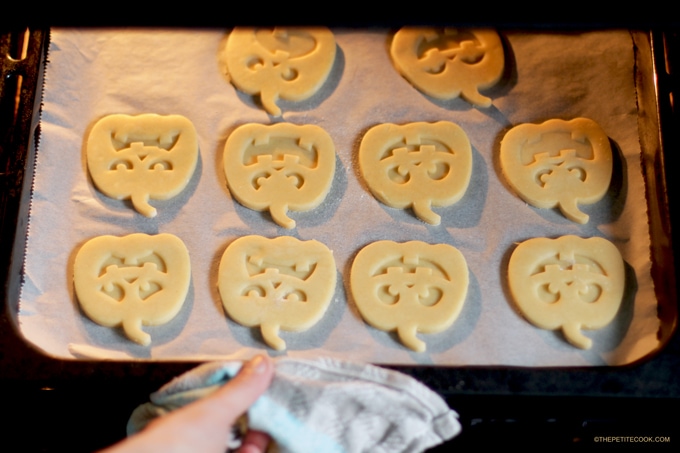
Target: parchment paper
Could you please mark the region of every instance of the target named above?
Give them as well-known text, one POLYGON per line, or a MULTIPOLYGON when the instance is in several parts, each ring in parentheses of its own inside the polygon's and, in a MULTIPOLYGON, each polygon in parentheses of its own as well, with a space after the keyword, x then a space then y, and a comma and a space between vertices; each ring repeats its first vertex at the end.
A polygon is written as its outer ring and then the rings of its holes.
POLYGON ((331 76, 321 92, 304 103, 282 103, 284 122, 321 125, 334 140, 338 159, 332 190, 324 204, 313 212, 293 214, 299 226, 291 231, 277 227, 268 215, 246 209, 229 196, 222 168, 222 151, 227 136, 241 123, 281 121, 269 117, 251 97, 238 92, 220 73, 219 54, 227 30, 56 30, 52 31, 45 79, 44 100, 19 319, 24 337, 47 353, 61 358, 90 357, 117 359, 185 360, 249 356, 257 349, 295 357, 331 356, 376 363, 458 365, 575 366, 624 364, 644 356, 656 348, 659 323, 651 276, 645 188, 640 165, 632 37, 626 31, 557 34, 505 32, 507 73, 502 84, 485 92, 494 99, 490 109, 475 109, 463 100, 441 102, 425 97, 394 70, 387 51, 391 34, 388 30, 335 30, 338 54, 331 76), (285 234, 322 241, 335 253, 338 282, 336 294, 324 318, 308 332, 281 334, 288 344, 287 352, 277 353, 265 346, 257 329, 242 327, 226 317, 216 287, 218 262, 228 243, 247 233, 271 237, 285 234), (607 237, 619 248, 627 265, 627 292, 615 321, 604 329, 585 332, 595 341, 592 350, 584 351, 567 344, 561 333, 538 329, 522 318, 511 303, 505 277, 507 262, 516 243, 535 236, 559 237, 566 234, 607 237), (192 281, 188 298, 178 316, 167 325, 143 328, 153 337, 151 347, 142 347, 126 339, 120 330, 99 326, 85 317, 79 309, 72 286, 72 264, 78 248, 92 236, 121 234, 171 232, 186 242, 192 261, 192 281), (446 332, 419 336, 427 342, 426 353, 415 353, 402 346, 394 335, 375 330, 362 322, 347 288, 352 258, 362 246, 379 239, 443 242, 457 247, 466 258, 470 273, 469 294, 459 319, 446 332), (598 121, 615 146, 615 176, 604 200, 583 208, 592 218, 586 226, 573 223, 556 211, 529 207, 509 190, 501 175, 497 157, 501 137, 513 125, 556 118, 570 119, 581 116, 598 121), (415 218, 411 211, 388 208, 373 198, 358 175, 355 156, 361 136, 374 124, 450 120, 464 128, 473 146, 473 178, 465 197, 453 207, 434 209, 443 217, 441 226, 430 226, 415 218), (135 212, 128 201, 111 200, 95 189, 86 169, 83 145, 91 126, 102 116, 114 113, 182 114, 193 122, 199 134, 200 161, 188 188, 171 201, 153 202, 160 214, 150 220, 135 212))

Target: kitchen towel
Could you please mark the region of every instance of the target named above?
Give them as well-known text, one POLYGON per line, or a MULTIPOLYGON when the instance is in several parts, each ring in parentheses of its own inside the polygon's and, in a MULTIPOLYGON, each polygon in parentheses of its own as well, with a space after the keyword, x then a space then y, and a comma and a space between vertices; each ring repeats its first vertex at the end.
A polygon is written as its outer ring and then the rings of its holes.
MULTIPOLYGON (((371 365, 326 358, 311 360, 280 358, 275 360, 275 374, 270 387, 250 408, 245 419, 248 428, 268 433, 281 453, 298 453, 419 452, 450 439, 459 433, 461 428, 455 411, 449 408, 443 399, 424 385, 411 377, 396 371, 371 365)), ((242 362, 210 362, 199 366, 176 378, 151 395, 150 402, 139 406, 133 413, 128 423, 128 434, 134 434, 155 418, 209 394, 235 376, 241 366, 242 362)), ((229 449, 239 446, 239 433, 233 428, 229 449)))

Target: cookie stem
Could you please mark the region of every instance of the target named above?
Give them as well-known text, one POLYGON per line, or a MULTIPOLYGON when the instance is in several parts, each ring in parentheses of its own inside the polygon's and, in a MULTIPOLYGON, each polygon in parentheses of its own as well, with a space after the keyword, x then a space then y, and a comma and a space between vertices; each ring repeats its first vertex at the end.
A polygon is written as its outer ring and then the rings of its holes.
POLYGON ((492 99, 483 95, 478 91, 477 87, 468 87, 468 89, 464 89, 461 94, 461 95, 465 100, 474 105, 479 107, 486 108, 490 107, 492 104, 492 99))
POLYGON ((261 331, 264 341, 270 346, 275 349, 280 351, 286 349, 286 344, 284 340, 279 336, 279 331, 280 327, 278 324, 266 323, 262 323, 261 326, 261 331))
POLYGON ((577 323, 566 323, 562 327, 563 332, 567 340, 573 345, 582 349, 590 349, 592 346, 592 340, 584 335, 581 330, 581 325, 577 323))
POLYGON ((413 324, 411 324, 404 326, 400 326, 397 328, 397 332, 400 339, 404 345, 417 352, 424 352, 426 349, 426 344, 416 336, 417 330, 417 325, 413 324))
POLYGON ((441 217, 432 210, 430 200, 425 199, 421 200, 417 200, 413 202, 413 210, 417 217, 429 224, 434 225, 439 225, 441 221, 441 217))
POLYGON ((133 318, 127 318, 123 320, 123 329, 128 338, 143 346, 147 346, 151 343, 151 338, 149 334, 145 333, 141 328, 142 323, 139 317, 133 318))
POLYGON ((581 211, 578 206, 576 198, 567 196, 564 200, 560 200, 559 207, 561 211, 569 220, 582 224, 586 224, 589 220, 589 216, 581 211))
POLYGON ((282 112, 276 103, 278 99, 278 94, 265 89, 261 91, 260 96, 261 101, 264 108, 269 114, 275 117, 281 116, 282 112))
POLYGON ((152 206, 148 202, 148 194, 141 192, 136 192, 131 194, 131 200, 134 207, 138 212, 147 217, 151 218, 156 216, 157 210, 152 206))
POLYGON ((287 205, 282 203, 275 203, 270 206, 270 213, 274 221, 279 225, 285 228, 290 229, 295 228, 296 222, 287 215, 288 209, 287 205))

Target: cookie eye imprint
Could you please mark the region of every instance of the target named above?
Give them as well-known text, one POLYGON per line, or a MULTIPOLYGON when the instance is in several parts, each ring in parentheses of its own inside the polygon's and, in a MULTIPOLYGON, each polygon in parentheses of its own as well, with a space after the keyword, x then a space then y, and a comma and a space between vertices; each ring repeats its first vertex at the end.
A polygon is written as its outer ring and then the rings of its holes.
POLYGON ((500 149, 500 161, 503 174, 510 185, 524 201, 538 208, 559 208, 563 215, 575 223, 586 224, 590 217, 579 209, 579 204, 592 204, 601 200, 606 194, 611 182, 613 163, 612 151, 607 135, 597 123, 587 118, 577 118, 569 121, 553 119, 540 124, 523 124, 516 126, 506 133, 501 142, 500 149))
POLYGON ((302 241, 289 236, 282 236, 272 239, 252 235, 239 238, 228 246, 221 259, 218 276, 218 288, 225 309, 229 317, 238 323, 248 327, 259 326, 264 340, 269 346, 277 350, 286 350, 286 344, 279 334, 280 330, 299 332, 309 329, 323 317, 334 295, 337 277, 335 263, 332 252, 323 244, 315 240, 302 241))
POLYGON ((556 239, 540 238, 530 239, 520 244, 512 254, 508 266, 508 280, 512 298, 526 319, 537 327, 548 330, 561 329, 569 343, 581 349, 590 349, 593 341, 582 333, 582 329, 599 329, 605 327, 614 319, 622 302, 625 286, 625 274, 624 263, 619 251, 611 242, 599 237, 583 238, 575 236, 564 236, 556 239))
POLYGON ((359 251, 351 267, 350 285, 353 298, 364 320, 373 327, 385 331, 396 331, 402 343, 416 352, 424 352, 427 344, 417 337, 416 333, 435 333, 443 331, 450 327, 460 314, 467 295, 469 279, 467 264, 463 255, 455 247, 445 244, 429 244, 418 241, 400 243, 384 240, 369 244, 359 251))
POLYGON ((464 131, 457 124, 441 121, 436 123, 419 122, 402 125, 387 123, 373 127, 365 134, 361 142, 359 152, 359 163, 361 175, 372 193, 378 200, 390 207, 401 209, 412 207, 416 217, 432 225, 440 225, 441 217, 432 210, 432 206, 443 207, 453 205, 461 199, 467 190, 472 174, 472 154, 470 142, 464 131))
POLYGON ((158 211, 148 203, 150 199, 167 200, 179 194, 188 184, 195 170, 198 159, 198 147, 197 134, 193 125, 188 119, 179 115, 162 116, 155 114, 144 114, 135 116, 115 114, 101 118, 93 127, 87 139, 86 148, 88 169, 96 188, 109 197, 120 200, 130 199, 135 209, 141 214, 147 217, 155 217, 158 211))
POLYGON ((309 211, 319 206, 325 199, 331 188, 336 162, 335 148, 331 138, 322 128, 312 125, 296 125, 288 123, 265 125, 250 123, 238 127, 228 138, 224 148, 223 163, 228 186, 231 193, 238 202, 251 209, 259 211, 269 210, 275 223, 287 229, 295 228, 296 222, 288 216, 288 211, 309 211))
POLYGON ((397 71, 416 88, 429 96, 442 100, 450 100, 460 96, 468 102, 479 107, 488 107, 492 105, 492 100, 478 92, 496 85, 501 79, 504 71, 505 61, 503 46, 498 33, 493 30, 482 29, 420 28, 404 27, 397 32, 393 38, 390 49, 390 54, 397 71))
POLYGON ((237 89, 251 95, 258 95, 265 110, 272 116, 281 116, 282 112, 277 103, 279 99, 298 102, 308 99, 318 91, 326 81, 334 64, 336 52, 336 44, 332 31, 323 27, 297 28, 248 28, 236 27, 229 34, 225 51, 226 70, 231 81, 237 89))
POLYGON ((159 325, 167 323, 177 315, 184 303, 188 292, 191 278, 189 254, 183 242, 174 235, 167 234, 149 235, 139 233, 121 237, 101 236, 91 239, 78 250, 74 263, 73 280, 77 299, 85 314, 96 323, 108 327, 121 326, 129 339, 147 347, 151 341, 150 335, 141 329, 142 325, 159 325))

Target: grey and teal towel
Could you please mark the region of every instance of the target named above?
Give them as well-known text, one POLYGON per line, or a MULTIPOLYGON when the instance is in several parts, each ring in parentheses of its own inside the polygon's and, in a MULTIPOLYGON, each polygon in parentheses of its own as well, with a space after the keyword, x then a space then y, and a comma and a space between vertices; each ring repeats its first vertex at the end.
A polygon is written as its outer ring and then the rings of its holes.
MULTIPOLYGON (((458 434, 461 428, 455 411, 451 410, 442 398, 418 381, 402 373, 375 366, 331 359, 304 360, 281 358, 275 360, 275 374, 270 387, 250 408, 245 419, 248 428, 268 433, 281 453, 352 453, 365 452, 378 453, 419 452, 448 440, 458 434)), ((232 378, 241 367, 242 362, 210 362, 197 367, 173 380, 151 395, 151 402, 138 407, 133 413, 128 423, 128 435, 139 431, 154 418, 209 394, 232 378)), ((229 448, 238 447, 238 435, 234 432, 229 448)))

